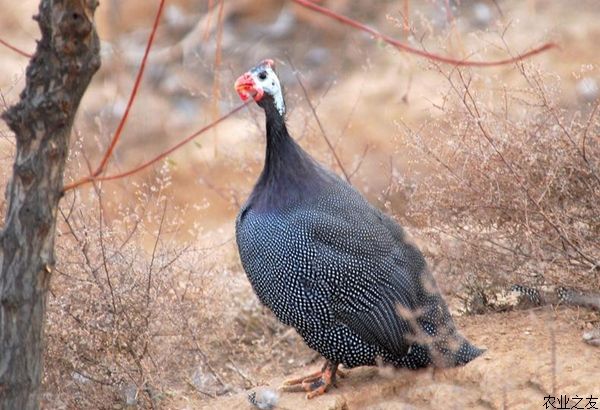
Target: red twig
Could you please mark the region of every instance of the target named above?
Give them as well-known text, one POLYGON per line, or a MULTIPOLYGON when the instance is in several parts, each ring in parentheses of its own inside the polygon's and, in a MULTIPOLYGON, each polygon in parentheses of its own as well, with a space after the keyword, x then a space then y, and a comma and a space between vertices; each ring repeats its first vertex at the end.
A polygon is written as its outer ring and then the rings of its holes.
POLYGON ((16 47, 1 39, 0 40, 0 44, 8 48, 24 57, 29 58, 31 58, 33 55, 22 50, 16 47))
POLYGON ((100 164, 93 175, 96 176, 101 173, 109 160, 120 137, 125 124, 128 118, 129 113, 137 94, 145 69, 146 63, 150 49, 154 41, 155 33, 156 33, 164 5, 165 0, 161 0, 156 15, 151 33, 147 43, 143 58, 142 59, 129 100, 127 104, 125 112, 118 126, 110 145, 105 154, 100 164))
POLYGON ((486 67, 510 64, 530 57, 543 52, 549 49, 557 47, 555 43, 550 42, 544 44, 525 53, 506 59, 494 61, 483 61, 481 62, 456 59, 450 57, 442 56, 411 47, 389 36, 379 32, 374 29, 369 27, 364 24, 337 13, 331 10, 313 3, 312 1, 306 0, 291 0, 302 6, 313 10, 319 13, 327 16, 340 22, 368 33, 384 41, 402 51, 420 56, 432 60, 457 66, 467 66, 486 67))
POLYGON ((146 64, 150 49, 153 43, 164 5, 165 0, 160 0, 159 8, 158 8, 150 36, 148 40, 142 61, 135 80, 134 86, 131 92, 124 114, 119 123, 110 144, 103 157, 99 165, 94 172, 90 175, 72 183, 64 187, 64 191, 72 189, 80 185, 96 180, 98 176, 103 172, 120 138, 125 125, 127 121, 130 110, 137 95, 145 69, 146 64))
POLYGON ((239 111, 254 100, 250 99, 248 101, 238 106, 220 118, 205 126, 203 128, 192 134, 162 153, 130 170, 118 174, 103 176, 95 176, 91 175, 88 177, 69 185, 65 186, 64 192, 84 184, 95 181, 103 181, 120 179, 134 174, 163 159, 175 151, 195 138, 218 124, 239 111))

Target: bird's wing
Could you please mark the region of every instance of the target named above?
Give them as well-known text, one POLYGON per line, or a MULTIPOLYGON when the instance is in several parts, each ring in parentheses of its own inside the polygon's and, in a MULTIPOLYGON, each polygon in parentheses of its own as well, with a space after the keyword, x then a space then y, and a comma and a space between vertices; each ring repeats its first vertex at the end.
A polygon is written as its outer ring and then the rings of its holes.
POLYGON ((404 242, 401 228, 392 220, 371 206, 361 198, 351 197, 346 199, 339 208, 330 204, 324 208, 312 219, 313 243, 315 247, 314 276, 328 287, 334 319, 346 325, 365 341, 382 347, 395 355, 403 356, 411 343, 408 339, 414 328, 411 318, 400 312, 413 312, 418 309, 419 295, 419 276, 426 266, 421 253, 415 248, 404 242))
POLYGON ((346 325, 362 339, 371 344, 380 346, 398 357, 404 356, 407 352, 410 342, 407 338, 412 334, 410 324, 399 315, 398 307, 403 304, 399 301, 404 297, 390 288, 387 292, 379 290, 370 294, 366 293, 362 295, 369 300, 369 304, 358 309, 345 306, 338 306, 335 313, 336 320, 346 325))

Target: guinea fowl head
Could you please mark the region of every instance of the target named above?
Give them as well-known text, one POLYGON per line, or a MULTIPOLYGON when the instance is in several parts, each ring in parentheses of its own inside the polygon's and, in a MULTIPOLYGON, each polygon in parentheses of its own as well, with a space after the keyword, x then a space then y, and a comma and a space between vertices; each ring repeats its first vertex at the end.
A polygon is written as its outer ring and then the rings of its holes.
POLYGON ((235 88, 242 100, 245 101, 252 97, 263 109, 268 110, 273 107, 283 117, 285 113, 285 105, 281 86, 278 78, 274 70, 274 62, 270 59, 266 59, 248 71, 237 79, 235 83, 235 88))

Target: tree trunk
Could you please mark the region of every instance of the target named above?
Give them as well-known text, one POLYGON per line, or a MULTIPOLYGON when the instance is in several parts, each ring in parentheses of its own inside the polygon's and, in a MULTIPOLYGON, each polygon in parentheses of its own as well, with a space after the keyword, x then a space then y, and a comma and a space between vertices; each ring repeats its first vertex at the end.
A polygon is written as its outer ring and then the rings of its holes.
POLYGON ((6 190, 8 204, 5 225, 0 235, 0 409, 38 409, 42 374, 43 330, 46 307, 46 297, 54 264, 54 238, 58 203, 62 195, 63 177, 72 124, 82 96, 94 74, 100 66, 99 43, 93 21, 97 0, 40 0, 39 15, 34 17, 39 23, 42 37, 26 71, 26 86, 20 96, 20 101, 1 115, 16 136, 16 153, 12 178, 6 190))

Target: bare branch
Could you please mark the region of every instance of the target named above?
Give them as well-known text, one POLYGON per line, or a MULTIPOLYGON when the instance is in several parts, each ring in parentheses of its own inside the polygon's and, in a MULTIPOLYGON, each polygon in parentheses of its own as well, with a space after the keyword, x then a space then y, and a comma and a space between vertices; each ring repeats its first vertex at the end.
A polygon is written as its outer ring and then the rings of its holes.
POLYGON ((0 44, 10 49, 20 55, 24 57, 29 58, 33 57, 33 55, 22 50, 12 45, 4 40, 3 41, 0 37, 0 44))
POLYGON ((325 141, 333 155, 336 162, 343 174, 347 182, 351 183, 350 178, 348 173, 347 173, 343 164, 331 142, 327 136, 323 126, 317 113, 311 101, 307 90, 301 80, 300 75, 293 64, 293 63, 289 57, 288 61, 292 69, 296 79, 302 90, 306 100, 319 127, 322 135, 325 141))
POLYGON ((432 61, 459 66, 490 67, 511 64, 531 57, 546 51, 550 49, 559 47, 554 43, 546 43, 529 51, 507 59, 492 61, 483 61, 479 62, 442 56, 432 53, 411 47, 362 23, 339 14, 331 10, 316 4, 308 0, 291 0, 304 7, 308 8, 342 23, 370 34, 375 37, 384 41, 401 51, 420 56, 432 61))
POLYGON ((91 175, 85 178, 65 186, 64 192, 78 187, 84 184, 96 181, 104 181, 120 179, 134 174, 165 158, 172 153, 198 136, 202 134, 242 109, 253 100, 249 100, 235 108, 228 113, 187 137, 172 147, 153 158, 128 171, 112 175, 95 177, 91 175))
POLYGON ((137 95, 145 69, 150 49, 153 43, 164 5, 165 0, 160 0, 160 2, 153 25, 140 66, 135 79, 134 86, 132 90, 124 113, 119 123, 109 146, 95 171, 89 176, 79 180, 65 187, 65 191, 85 183, 90 182, 103 172, 112 155, 113 152, 121 136, 123 130, 128 118, 130 110, 137 95))

